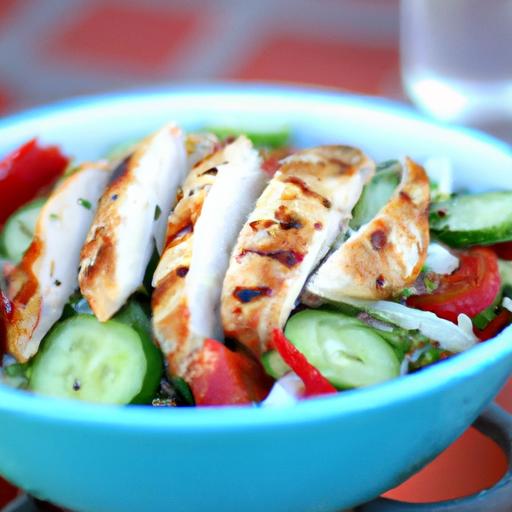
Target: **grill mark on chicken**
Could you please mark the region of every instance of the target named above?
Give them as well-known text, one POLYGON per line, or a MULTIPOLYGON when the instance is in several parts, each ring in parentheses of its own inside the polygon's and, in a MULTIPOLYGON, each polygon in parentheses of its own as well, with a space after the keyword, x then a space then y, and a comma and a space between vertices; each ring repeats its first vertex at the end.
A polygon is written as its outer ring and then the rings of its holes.
POLYGON ((194 226, 192 222, 188 222, 181 226, 170 226, 165 244, 166 249, 184 241, 184 237, 192 233, 194 226))
POLYGON ((377 229, 372 233, 370 238, 372 247, 376 250, 380 250, 386 245, 387 241, 387 236, 385 231, 381 229, 377 229))
POLYGON ((210 175, 212 176, 216 176, 218 172, 218 171, 217 167, 213 167, 201 173, 200 176, 210 175))
POLYGON ((114 172, 114 177, 104 192, 81 255, 82 270, 79 276, 80 290, 89 303, 96 316, 103 322, 113 316, 129 297, 141 284, 154 244, 161 253, 165 235, 165 223, 186 170, 186 156, 184 136, 175 124, 168 124, 138 143, 133 153, 119 164, 114 172), (95 269, 86 269, 91 265, 95 269))
MULTIPOLYGON (((201 232, 203 207, 208 208, 208 216, 212 216, 212 203, 208 202, 210 197, 215 197, 215 201, 222 198, 221 192, 223 185, 215 186, 219 179, 224 185, 229 173, 242 171, 235 167, 247 164, 241 176, 248 177, 246 194, 252 193, 249 185, 254 182, 255 176, 261 176, 261 188, 264 183, 264 176, 259 170, 258 154, 246 138, 242 137, 233 143, 237 146, 229 147, 224 143, 216 146, 214 151, 194 166, 183 184, 183 194, 168 220, 167 242, 162 257, 153 277, 154 292, 152 297, 153 325, 155 336, 167 360, 169 370, 172 374, 186 377, 195 354, 201 348, 205 336, 215 336, 198 329, 197 318, 204 314, 205 309, 197 311, 202 299, 209 300, 208 279, 199 280, 204 271, 196 259, 201 252, 201 244, 196 245, 201 232), (204 287, 208 295, 197 296, 204 287), (246 170, 253 169, 252 177, 246 170), (231 170, 223 169, 226 164, 231 170)), ((242 222, 246 219, 247 213, 243 213, 240 221, 229 218, 226 222, 242 222)), ((239 182, 241 178, 234 177, 235 183, 239 182)), ((219 206, 221 212, 225 203, 219 206)), ((248 298, 242 293, 242 299, 248 298)), ((232 252, 230 247, 226 254, 232 252)), ((209 258, 212 254, 204 254, 209 258)))
POLYGON ((294 176, 283 179, 284 183, 289 183, 294 185, 298 187, 306 196, 312 197, 320 201, 323 206, 328 209, 331 208, 331 202, 326 198, 320 194, 310 189, 303 180, 294 176))
POLYGON ((260 298, 263 296, 272 296, 272 288, 263 286, 265 287, 251 287, 253 288, 236 287, 233 293, 233 297, 240 302, 245 304, 251 302, 260 298))
MULTIPOLYGON (((212 184, 208 183, 203 185, 202 185, 189 190, 187 197, 191 197, 198 193, 202 191, 208 191, 212 184)), ((209 176, 214 176, 217 174, 210 174, 204 173, 200 176, 206 176, 211 175, 209 176)))
POLYGON ((302 262, 305 255, 292 250, 284 250, 268 251, 249 249, 243 249, 237 257, 237 259, 241 259, 248 254, 254 254, 259 256, 273 259, 277 261, 288 268, 291 268, 302 262))
MULTIPOLYGON (((114 169, 110 177, 109 184, 113 183, 120 178, 127 172, 129 163, 131 159, 132 155, 130 154, 121 161, 114 169)), ((112 197, 113 200, 117 200, 117 196, 116 198, 112 197)))
POLYGON ((250 222, 249 225, 253 231, 259 231, 265 229, 267 229, 277 224, 277 222, 273 220, 269 219, 265 219, 261 220, 258 220, 250 222))
POLYGON ((400 191, 399 194, 401 198, 408 202, 412 202, 412 199, 408 193, 404 191, 400 191))
POLYGON ((270 348, 272 329, 283 327, 292 309, 308 276, 324 257, 331 245, 336 239, 360 194, 363 186, 371 177, 374 171, 374 164, 358 149, 345 146, 321 146, 293 154, 280 162, 276 173, 256 204, 256 208, 241 231, 224 280, 221 312, 225 337, 235 338, 257 357, 270 348), (241 302, 234 292, 241 290, 258 290, 262 288, 272 290, 272 295, 259 294, 247 302, 241 302))
POLYGON ((353 171, 353 167, 351 164, 336 158, 329 158, 327 161, 330 163, 335 165, 339 167, 339 169, 342 174, 346 173, 351 174, 353 171))
POLYGON ((330 255, 310 279, 306 289, 308 293, 332 300, 342 300, 346 296, 370 300, 389 299, 414 282, 425 261, 429 238, 428 220, 429 190, 428 178, 424 170, 407 157, 403 165, 403 173, 400 185, 388 202, 369 223, 362 227, 330 255))
POLYGON ((281 228, 285 230, 296 229, 300 229, 304 226, 297 216, 289 212, 288 208, 284 205, 280 205, 275 212, 275 217, 279 222, 281 228))
POLYGON ((189 268, 190 267, 185 266, 181 266, 177 268, 176 271, 177 276, 182 278, 184 277, 188 274, 189 268))

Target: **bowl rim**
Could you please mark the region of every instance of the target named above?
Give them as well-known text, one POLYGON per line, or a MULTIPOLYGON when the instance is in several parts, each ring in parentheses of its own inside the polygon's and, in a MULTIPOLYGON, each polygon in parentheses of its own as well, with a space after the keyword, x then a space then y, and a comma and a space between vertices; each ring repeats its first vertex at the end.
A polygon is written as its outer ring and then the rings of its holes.
MULTIPOLYGON (((152 430, 197 431, 224 431, 270 428, 288 425, 302 425, 340 416, 382 408, 403 401, 418 400, 435 390, 449 387, 452 382, 465 379, 507 356, 512 356, 512 325, 495 338, 415 374, 405 376, 374 386, 307 400, 283 408, 240 407, 166 408, 166 412, 147 406, 117 406, 93 404, 40 396, 12 388, 0 383, 0 413, 6 412, 40 418, 44 421, 57 421, 93 426, 127 426, 152 430)), ((428 119, 407 105, 383 98, 353 94, 331 88, 312 86, 249 82, 245 83, 230 83, 188 84, 142 89, 135 91, 75 97, 17 113, 0 120, 0 132, 17 125, 75 110, 79 112, 91 106, 95 107, 143 100, 149 96, 174 96, 191 97, 240 95, 250 97, 266 95, 275 98, 283 97, 324 104, 341 104, 415 120, 431 127, 440 127, 453 135, 462 133, 500 151, 512 161, 512 149, 507 143, 471 128, 455 126, 428 119)))

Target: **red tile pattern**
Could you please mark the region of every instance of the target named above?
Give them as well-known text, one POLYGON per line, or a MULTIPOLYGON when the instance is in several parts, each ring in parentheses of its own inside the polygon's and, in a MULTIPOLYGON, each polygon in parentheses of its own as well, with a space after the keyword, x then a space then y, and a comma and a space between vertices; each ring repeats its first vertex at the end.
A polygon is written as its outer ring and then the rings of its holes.
POLYGON ((0 86, 0 115, 8 111, 13 103, 13 97, 11 91, 9 91, 6 86, 5 88, 1 83, 0 86))
POLYGON ((94 2, 78 16, 70 20, 53 33, 44 49, 46 53, 43 57, 51 60, 58 59, 72 63, 76 66, 85 66, 92 70, 141 74, 146 76, 163 75, 167 64, 180 53, 199 25, 201 12, 188 12, 177 9, 167 10, 156 8, 147 8, 142 4, 135 7, 119 1, 94 2))
POLYGON ((12 19, 12 15, 16 9, 22 7, 22 0, 0 0, 0 29, 12 19))
POLYGON ((253 55, 249 55, 241 68, 233 71, 233 77, 237 78, 263 80, 280 80, 327 85, 370 94, 382 93, 383 85, 392 80, 399 84, 397 47, 369 47, 362 42, 356 43, 340 39, 335 41, 292 35, 278 34, 258 42, 253 55))

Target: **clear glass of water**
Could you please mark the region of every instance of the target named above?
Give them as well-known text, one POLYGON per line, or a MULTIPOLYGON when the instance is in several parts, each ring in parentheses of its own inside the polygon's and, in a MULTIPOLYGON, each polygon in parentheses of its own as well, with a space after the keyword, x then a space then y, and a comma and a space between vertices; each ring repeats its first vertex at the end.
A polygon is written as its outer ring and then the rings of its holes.
POLYGON ((512 142, 512 0, 401 0, 401 52, 402 80, 407 95, 419 108, 438 119, 471 125, 486 129, 512 142))

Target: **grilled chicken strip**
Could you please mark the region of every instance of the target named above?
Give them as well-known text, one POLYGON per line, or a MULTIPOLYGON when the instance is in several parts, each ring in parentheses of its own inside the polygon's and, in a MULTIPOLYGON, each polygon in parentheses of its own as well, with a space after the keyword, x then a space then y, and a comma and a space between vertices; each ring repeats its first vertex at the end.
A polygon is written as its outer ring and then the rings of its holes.
POLYGON ((248 139, 243 136, 206 158, 193 168, 183 186, 183 197, 178 203, 168 222, 166 247, 153 278, 154 291, 152 301, 154 333, 168 361, 170 371, 174 374, 184 377, 195 352, 202 347, 204 339, 210 337, 219 339, 222 335, 219 307, 222 282, 229 260, 229 256, 240 229, 264 187, 267 179, 261 168, 261 158, 248 139))
POLYGON ((167 218, 171 210, 176 193, 186 174, 186 158, 185 141, 181 130, 176 125, 168 125, 140 143, 134 153, 121 164, 114 172, 113 180, 102 195, 94 220, 81 253, 79 280, 81 291, 98 319, 104 321, 114 315, 127 299, 141 284, 155 244, 160 252, 163 247, 167 218))
POLYGON ((255 209, 239 235, 223 285, 221 311, 225 336, 237 339, 258 355, 267 350, 272 328, 283 327, 308 276, 347 225, 351 212, 361 193, 363 186, 374 174, 375 164, 358 149, 345 146, 321 146, 297 153, 281 161, 280 167, 258 201, 255 209))
POLYGON ((406 157, 404 164, 401 183, 390 200, 370 222, 363 226, 338 249, 333 253, 312 277, 307 286, 307 292, 331 300, 342 300, 344 296, 356 298, 377 300, 393 297, 415 281, 426 259, 429 240, 428 208, 430 198, 429 181, 424 169, 406 157))
POLYGON ((106 163, 86 163, 58 185, 42 208, 36 225, 34 239, 19 265, 7 276, 8 293, 13 305, 13 312, 6 329, 8 350, 19 362, 25 362, 37 352, 42 339, 61 315, 64 307, 70 296, 78 288, 77 273, 80 251, 92 221, 97 202, 109 178, 109 173, 106 163))

